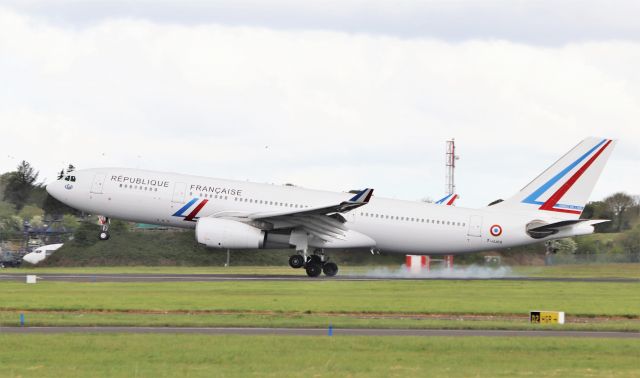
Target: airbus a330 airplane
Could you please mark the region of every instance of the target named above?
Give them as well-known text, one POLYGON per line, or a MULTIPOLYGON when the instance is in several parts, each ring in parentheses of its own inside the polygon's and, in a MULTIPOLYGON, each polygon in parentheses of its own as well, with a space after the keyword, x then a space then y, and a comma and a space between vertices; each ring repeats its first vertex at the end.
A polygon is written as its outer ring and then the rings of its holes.
POLYGON ((329 276, 335 275, 339 269, 335 263, 329 262, 324 250, 339 249, 365 249, 390 253, 415 254, 459 254, 518 246, 541 241, 593 233, 593 225, 605 221, 578 219, 615 144, 611 139, 589 138, 581 142, 512 197, 494 205, 479 209, 472 209, 374 197, 372 188, 352 193, 310 190, 291 186, 280 186, 123 168, 101 168, 75 171, 48 185, 46 190, 61 202, 86 212, 104 215, 100 240, 108 239, 109 218, 195 229, 196 241, 209 247, 227 249, 295 248, 296 252, 288 259, 292 268, 304 267, 308 275, 314 277, 324 273, 329 276))

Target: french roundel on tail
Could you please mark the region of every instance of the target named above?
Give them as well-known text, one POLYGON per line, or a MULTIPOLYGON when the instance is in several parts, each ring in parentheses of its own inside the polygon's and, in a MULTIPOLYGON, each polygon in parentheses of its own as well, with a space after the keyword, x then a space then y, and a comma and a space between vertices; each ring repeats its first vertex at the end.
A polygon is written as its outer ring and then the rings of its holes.
POLYGON ((500 207, 512 207, 520 210, 539 211, 565 218, 578 218, 582 212, 609 157, 615 145, 615 140, 591 137, 584 140, 559 159, 513 197, 499 204, 500 207))

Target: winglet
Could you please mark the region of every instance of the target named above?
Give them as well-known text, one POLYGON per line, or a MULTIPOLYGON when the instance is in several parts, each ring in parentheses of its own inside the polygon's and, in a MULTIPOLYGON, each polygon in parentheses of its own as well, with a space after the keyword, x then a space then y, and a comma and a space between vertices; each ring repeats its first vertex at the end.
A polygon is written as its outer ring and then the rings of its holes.
POLYGON ((374 189, 373 189, 368 188, 361 191, 349 200, 349 202, 356 203, 361 203, 365 204, 369 202, 369 201, 372 196, 374 189))

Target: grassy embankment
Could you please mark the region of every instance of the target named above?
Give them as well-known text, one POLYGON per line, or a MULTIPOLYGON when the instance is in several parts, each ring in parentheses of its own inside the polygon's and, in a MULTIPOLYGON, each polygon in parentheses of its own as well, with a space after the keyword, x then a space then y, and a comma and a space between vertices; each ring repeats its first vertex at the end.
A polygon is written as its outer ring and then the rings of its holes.
POLYGON ((264 326, 325 327, 332 323, 335 327, 465 328, 514 329, 540 329, 527 323, 527 311, 539 309, 566 311, 569 324, 545 328, 640 331, 640 283, 529 282, 509 281, 372 281, 360 282, 317 280, 306 282, 258 282, 84 283, 42 282, 35 285, 13 282, 2 282, 3 299, 0 305, 0 325, 18 325, 18 313, 25 313, 28 325, 111 325, 202 326, 264 326))
MULTIPOLYGON (((183 230, 131 232, 122 227, 113 228, 111 238, 107 241, 101 242, 97 241, 98 227, 90 224, 74 241, 68 242, 40 265, 51 267, 85 267, 108 266, 174 266, 223 267, 227 256, 226 251, 206 248, 196 242, 194 230, 183 230)), ((232 250, 230 262, 235 266, 287 266, 289 257, 294 250, 232 250)), ((338 263, 350 265, 377 264, 401 264, 405 257, 401 255, 372 256, 367 250, 357 252, 336 252, 331 254, 331 258, 338 263)))
POLYGON ((637 377, 640 373, 637 357, 640 350, 640 340, 533 338, 496 338, 476 337, 458 338, 436 337, 425 338, 409 337, 338 337, 254 336, 156 335, 6 335, 0 334, 0 358, 3 376, 28 377, 143 376, 163 377, 184 376, 196 377, 205 376, 300 376, 404 377, 445 376, 453 377, 542 376, 565 377, 606 376, 637 377))

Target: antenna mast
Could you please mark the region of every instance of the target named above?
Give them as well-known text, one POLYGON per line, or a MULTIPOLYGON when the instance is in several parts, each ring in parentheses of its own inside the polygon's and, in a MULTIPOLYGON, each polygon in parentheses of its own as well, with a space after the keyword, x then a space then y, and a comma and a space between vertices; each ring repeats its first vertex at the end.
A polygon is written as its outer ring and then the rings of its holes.
POLYGON ((446 141, 445 162, 446 170, 445 185, 445 190, 446 194, 455 194, 455 183, 454 179, 455 165, 455 161, 460 158, 455 153, 455 139, 453 138, 446 141))

